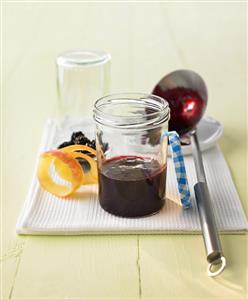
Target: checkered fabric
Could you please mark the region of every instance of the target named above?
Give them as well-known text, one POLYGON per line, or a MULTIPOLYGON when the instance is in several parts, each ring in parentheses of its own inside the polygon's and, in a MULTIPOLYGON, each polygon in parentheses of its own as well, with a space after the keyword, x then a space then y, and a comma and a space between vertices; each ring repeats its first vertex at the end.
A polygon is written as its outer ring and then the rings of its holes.
POLYGON ((180 139, 178 133, 175 131, 171 131, 164 134, 169 138, 169 143, 174 165, 177 178, 178 188, 180 195, 181 202, 184 208, 186 209, 191 207, 190 197, 190 193, 188 185, 188 179, 187 181, 186 171, 184 163, 184 160, 181 148, 180 139))

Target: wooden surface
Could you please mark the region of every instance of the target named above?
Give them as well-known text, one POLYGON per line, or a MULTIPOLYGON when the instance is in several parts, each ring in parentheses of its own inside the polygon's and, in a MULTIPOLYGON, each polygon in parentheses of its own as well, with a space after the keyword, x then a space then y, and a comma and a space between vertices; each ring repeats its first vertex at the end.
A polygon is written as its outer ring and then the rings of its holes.
POLYGON ((208 113, 224 124, 225 132, 220 144, 229 165, 244 207, 247 213, 247 158, 246 37, 246 3, 197 3, 119 3, 88 3, 64 3, 57 1, 50 3, 9 2, 2 2, 2 72, 3 78, 2 101, 2 115, 3 133, 2 140, 3 158, 1 166, 3 170, 2 185, 2 279, 2 298, 247 298, 247 235, 226 235, 221 237, 223 247, 228 263, 227 269, 220 278, 211 279, 206 276, 206 265, 204 247, 200 236, 184 235, 134 236, 18 237, 15 233, 15 224, 27 192, 31 177, 45 119, 56 113, 55 56, 63 50, 78 48, 100 48, 112 53, 112 92, 133 91, 150 92, 157 81, 167 72, 180 68, 190 68, 200 73, 206 80, 209 90, 208 113))

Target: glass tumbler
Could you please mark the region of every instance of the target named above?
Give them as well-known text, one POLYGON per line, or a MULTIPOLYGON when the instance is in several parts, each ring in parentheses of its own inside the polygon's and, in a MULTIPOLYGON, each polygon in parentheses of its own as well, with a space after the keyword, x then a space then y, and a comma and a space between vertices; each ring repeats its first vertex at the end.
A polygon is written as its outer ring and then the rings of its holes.
POLYGON ((95 99, 104 96, 110 92, 110 66, 111 56, 103 51, 91 50, 74 50, 76 51, 65 52, 58 56, 56 60, 57 66, 57 86, 59 102, 59 113, 60 117, 64 117, 68 116, 73 117, 91 116, 95 99))
POLYGON ((167 149, 168 140, 164 135, 168 130, 168 124, 170 113, 168 103, 163 99, 157 96, 138 93, 127 93, 123 94, 117 94, 104 97, 96 101, 94 108, 94 117, 96 124, 96 139, 97 159, 99 178, 99 199, 101 207, 108 212, 117 216, 130 217, 140 217, 153 214, 159 211, 163 206, 165 201, 167 149))

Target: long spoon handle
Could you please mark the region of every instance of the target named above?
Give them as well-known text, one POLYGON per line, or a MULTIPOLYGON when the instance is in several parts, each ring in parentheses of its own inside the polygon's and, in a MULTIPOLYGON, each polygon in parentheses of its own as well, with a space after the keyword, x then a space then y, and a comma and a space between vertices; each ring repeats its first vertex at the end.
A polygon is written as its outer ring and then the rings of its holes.
POLYGON ((215 276, 221 273, 224 269, 226 264, 225 259, 223 255, 220 241, 218 233, 215 219, 210 196, 207 184, 201 153, 196 131, 191 135, 191 141, 194 161, 196 170, 197 178, 198 182, 195 184, 194 188, 197 206, 199 214, 201 226, 205 247, 207 258, 209 264, 208 269, 208 274, 211 276, 215 276), (217 271, 213 271, 212 265, 221 264, 217 271))

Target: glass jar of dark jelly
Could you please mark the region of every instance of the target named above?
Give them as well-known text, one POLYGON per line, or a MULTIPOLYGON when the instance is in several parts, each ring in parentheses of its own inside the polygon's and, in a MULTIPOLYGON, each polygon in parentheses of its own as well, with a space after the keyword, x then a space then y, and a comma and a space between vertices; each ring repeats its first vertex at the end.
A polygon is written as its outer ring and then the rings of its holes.
POLYGON ((170 113, 169 107, 167 101, 157 96, 147 94, 135 93, 126 93, 107 96, 96 101, 94 108, 94 117, 96 125, 96 139, 97 159, 99 183, 99 201, 102 208, 113 215, 125 217, 140 217, 155 214, 164 206, 165 199, 167 160, 167 137, 163 136, 168 130, 168 124, 170 113))

